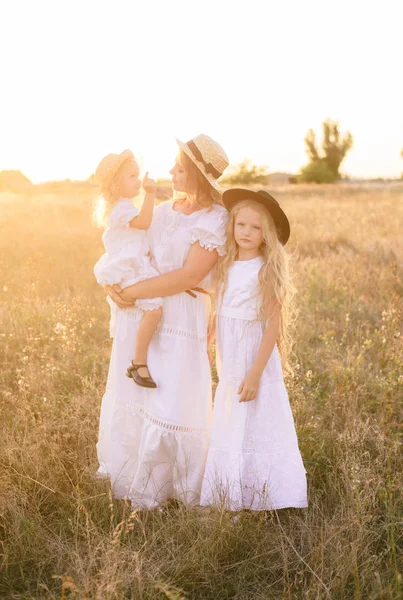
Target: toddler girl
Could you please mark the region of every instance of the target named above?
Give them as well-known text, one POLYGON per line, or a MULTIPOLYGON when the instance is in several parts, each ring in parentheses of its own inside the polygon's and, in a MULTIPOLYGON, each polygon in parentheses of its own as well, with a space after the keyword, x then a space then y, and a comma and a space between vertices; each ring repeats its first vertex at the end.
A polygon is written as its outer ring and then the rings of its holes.
POLYGON ((227 253, 218 265, 217 328, 217 366, 220 378, 215 397, 210 442, 201 497, 201 505, 220 504, 233 511, 244 509, 265 510, 307 506, 306 476, 298 445, 293 417, 284 383, 280 355, 286 361, 289 344, 288 328, 290 296, 293 289, 288 270, 288 256, 284 247, 290 235, 289 221, 276 200, 265 191, 254 192, 242 189, 231 189, 223 193, 223 203, 230 212, 227 235, 227 253))
MULTIPOLYGON (((152 221, 156 187, 154 181, 148 178, 148 172, 142 182, 145 193, 144 202, 139 212, 131 200, 140 192, 139 168, 133 154, 129 149, 119 154, 110 154, 103 158, 97 167, 94 178, 101 191, 106 207, 107 217, 103 240, 106 252, 95 265, 94 270, 95 277, 100 285, 117 285, 122 289, 145 279, 160 275, 151 265, 146 245, 144 230, 148 229, 152 221)), ((137 300, 135 305, 144 312, 139 326, 135 346, 134 357, 125 374, 133 379, 135 383, 143 387, 153 388, 157 387, 147 367, 147 352, 149 344, 162 315, 162 298, 155 298, 144 300, 137 300)), ((111 302, 111 332, 113 332, 114 314, 118 308, 111 302)))

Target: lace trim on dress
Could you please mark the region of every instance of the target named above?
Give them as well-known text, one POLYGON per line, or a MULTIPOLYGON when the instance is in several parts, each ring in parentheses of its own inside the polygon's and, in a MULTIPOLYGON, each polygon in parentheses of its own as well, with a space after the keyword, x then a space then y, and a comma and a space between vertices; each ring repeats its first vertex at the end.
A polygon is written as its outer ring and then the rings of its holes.
POLYGON ((126 407, 133 412, 137 414, 145 421, 151 424, 155 425, 161 429, 167 431, 176 431, 182 433, 187 433, 201 435, 207 435, 207 431, 203 429, 188 427, 165 422, 158 419, 149 414, 141 407, 135 405, 127 404, 126 403, 126 407))
MULTIPOLYGON (((156 334, 172 336, 185 338, 203 345, 207 343, 207 335, 200 335, 196 332, 192 331, 182 330, 175 327, 165 326, 158 326, 156 330, 156 334)), ((119 311, 115 311, 116 315, 114 322, 114 326, 113 330, 116 331, 115 323, 117 319, 135 321, 139 323, 143 315, 141 311, 144 310, 141 306, 141 310, 136 310, 128 309, 119 311)), ((122 326, 119 328, 120 332, 119 339, 125 338, 127 333, 125 327, 122 326)))
POLYGON ((211 242, 199 239, 194 239, 191 243, 198 241, 201 247, 211 252, 216 249, 220 257, 221 256, 225 255, 225 247, 223 246, 217 245, 211 242))
POLYGON ((188 331, 166 326, 161 326, 163 327, 158 327, 156 331, 160 334, 165 335, 172 335, 180 337, 184 337, 193 341, 201 343, 205 343, 207 339, 207 336, 201 336, 194 332, 190 332, 188 331))

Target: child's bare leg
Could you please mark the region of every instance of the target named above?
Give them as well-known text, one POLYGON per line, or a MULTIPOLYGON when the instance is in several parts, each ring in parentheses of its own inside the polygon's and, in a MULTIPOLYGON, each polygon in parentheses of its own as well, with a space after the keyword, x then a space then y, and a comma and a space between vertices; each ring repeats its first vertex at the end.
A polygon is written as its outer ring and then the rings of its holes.
MULTIPOLYGON (((151 311, 144 311, 144 313, 138 328, 135 349, 135 354, 133 362, 135 364, 147 364, 147 354, 149 345, 162 316, 162 308, 160 307, 151 311)), ((150 374, 147 368, 143 367, 138 370, 138 374, 142 377, 150 377, 150 374)))

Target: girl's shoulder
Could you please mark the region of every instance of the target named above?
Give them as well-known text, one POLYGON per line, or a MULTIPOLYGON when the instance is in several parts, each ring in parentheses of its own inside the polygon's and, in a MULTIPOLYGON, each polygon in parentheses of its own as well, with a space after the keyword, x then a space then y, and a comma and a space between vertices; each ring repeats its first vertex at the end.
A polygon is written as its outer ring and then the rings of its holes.
POLYGON ((127 199, 120 199, 112 208, 109 214, 107 222, 108 227, 115 227, 128 226, 129 222, 137 216, 138 216, 139 212, 131 200, 127 199))

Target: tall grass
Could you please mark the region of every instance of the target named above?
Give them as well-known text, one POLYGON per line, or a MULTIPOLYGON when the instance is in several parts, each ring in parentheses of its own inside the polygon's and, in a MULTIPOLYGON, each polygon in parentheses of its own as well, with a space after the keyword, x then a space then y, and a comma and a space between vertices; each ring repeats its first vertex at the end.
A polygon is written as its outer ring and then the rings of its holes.
POLYGON ((403 361, 402 328, 403 187, 358 188, 338 186, 306 187, 280 189, 278 195, 291 219, 300 312, 297 329, 295 377, 287 382, 308 477, 310 506, 307 511, 289 510, 263 514, 242 513, 237 517, 218 509, 208 512, 190 511, 174 503, 160 512, 132 512, 126 503, 112 500, 107 483, 93 478, 97 466, 95 451, 99 410, 109 358, 108 306, 92 275, 92 267, 102 251, 100 234, 91 224, 92 198, 80 191, 77 197, 0 195, 0 415, 0 597, 10 599, 221 599, 313 599, 396 600, 402 597, 403 516, 402 505, 403 473, 402 438, 403 361))

